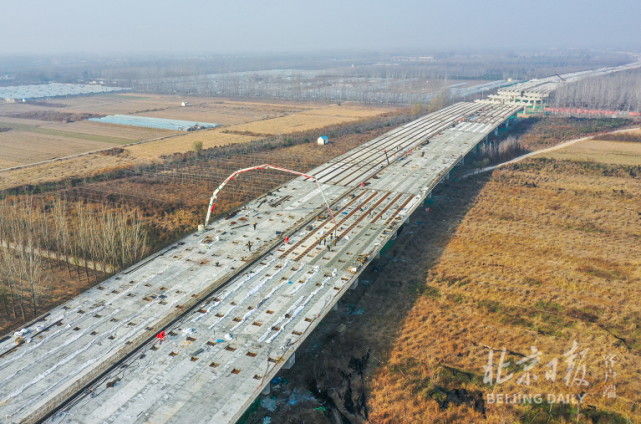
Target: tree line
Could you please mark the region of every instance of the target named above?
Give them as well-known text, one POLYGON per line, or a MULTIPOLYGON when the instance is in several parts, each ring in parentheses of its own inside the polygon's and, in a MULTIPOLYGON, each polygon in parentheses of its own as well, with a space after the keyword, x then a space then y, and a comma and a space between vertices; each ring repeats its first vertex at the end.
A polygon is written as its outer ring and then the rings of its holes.
POLYGON ((560 86, 554 93, 549 102, 550 106, 558 108, 570 108, 593 109, 613 111, 641 112, 641 71, 635 70, 609 74, 597 77, 587 78, 560 86))
POLYGON ((139 210, 120 207, 112 207, 105 204, 88 204, 81 202, 72 202, 60 196, 47 200, 33 196, 22 196, 0 200, 0 265, 4 271, 0 275, 0 304, 8 317, 25 321, 31 317, 35 318, 50 301, 51 291, 62 283, 60 276, 66 274, 71 282, 75 278, 80 283, 95 283, 140 260, 148 251, 145 228, 139 210))

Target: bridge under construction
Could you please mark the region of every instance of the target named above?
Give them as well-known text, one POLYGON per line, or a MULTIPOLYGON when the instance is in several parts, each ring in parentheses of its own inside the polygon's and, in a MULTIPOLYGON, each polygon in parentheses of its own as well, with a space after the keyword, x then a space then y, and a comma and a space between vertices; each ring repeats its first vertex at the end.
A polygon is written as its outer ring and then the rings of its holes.
POLYGON ((17 345, 11 336, 0 340, 0 417, 7 423, 234 423, 261 393, 268 393, 270 382, 282 367, 292 367, 298 348, 347 291, 358 284, 358 277, 424 201, 436 185, 449 177, 449 172, 501 125, 507 125, 523 105, 461 102, 390 131, 306 173, 315 179, 301 176, 228 215, 215 219, 203 230, 190 235, 57 308, 18 335, 29 342, 17 345), (164 331, 163 342, 156 336, 164 331))

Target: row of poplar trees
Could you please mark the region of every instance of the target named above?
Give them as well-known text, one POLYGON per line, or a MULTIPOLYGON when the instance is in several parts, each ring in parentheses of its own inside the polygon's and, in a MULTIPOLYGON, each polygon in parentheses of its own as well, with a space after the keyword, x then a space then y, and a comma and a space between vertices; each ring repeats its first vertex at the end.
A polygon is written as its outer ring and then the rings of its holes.
POLYGON ((46 201, 28 196, 23 196, 18 199, 7 199, 0 201, 0 302, 7 316, 24 321, 37 316, 44 306, 51 302, 52 290, 69 288, 76 281, 81 284, 97 282, 140 260, 148 251, 147 238, 140 212, 120 206, 69 201, 61 196, 46 201))

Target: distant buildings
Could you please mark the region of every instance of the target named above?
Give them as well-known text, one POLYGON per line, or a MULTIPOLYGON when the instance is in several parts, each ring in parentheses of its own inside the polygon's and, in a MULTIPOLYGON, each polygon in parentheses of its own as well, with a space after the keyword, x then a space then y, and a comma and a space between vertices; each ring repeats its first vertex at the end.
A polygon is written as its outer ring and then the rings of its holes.
POLYGON ((320 145, 324 145, 328 144, 328 137, 326 135, 322 135, 317 139, 317 143, 320 145))

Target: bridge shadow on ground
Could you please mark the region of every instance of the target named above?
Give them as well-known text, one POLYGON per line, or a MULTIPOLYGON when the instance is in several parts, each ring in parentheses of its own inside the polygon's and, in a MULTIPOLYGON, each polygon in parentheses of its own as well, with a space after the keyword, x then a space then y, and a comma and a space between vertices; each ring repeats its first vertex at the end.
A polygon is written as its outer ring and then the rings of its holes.
POLYGON ((446 247, 487 182, 492 176, 488 173, 457 181, 449 181, 436 187, 431 198, 411 216, 411 223, 402 227, 397 239, 386 246, 380 258, 372 261, 361 275, 356 289, 348 291, 339 302, 337 311, 331 311, 296 352, 296 364, 290 369, 279 372, 280 383, 271 385, 271 394, 258 399, 248 415, 238 422, 250 424, 263 423, 264 417, 271 417, 271 423, 332 423, 341 424, 366 422, 370 377, 398 345, 404 343, 398 337, 417 299, 430 294, 426 282, 429 272, 439 260, 446 247), (359 375, 359 358, 367 361, 363 380, 359 375))

